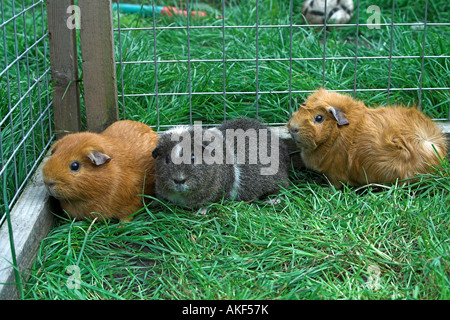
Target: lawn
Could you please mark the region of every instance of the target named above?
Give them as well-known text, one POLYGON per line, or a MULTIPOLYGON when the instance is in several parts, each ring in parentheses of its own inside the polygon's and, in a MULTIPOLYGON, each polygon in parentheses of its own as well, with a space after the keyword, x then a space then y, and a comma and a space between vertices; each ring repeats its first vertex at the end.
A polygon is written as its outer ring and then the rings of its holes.
MULTIPOLYGON (((291 186, 279 195, 282 203, 275 205, 257 201, 251 203, 227 201, 210 205, 208 215, 196 215, 191 211, 157 200, 137 213, 133 221, 124 225, 111 221, 73 221, 62 215, 47 238, 43 240, 24 292, 24 299, 449 299, 449 246, 450 165, 445 161, 435 175, 422 176, 422 182, 408 186, 391 186, 336 190, 320 180, 320 175, 302 170, 291 170, 291 186)), ((424 77, 420 79, 423 31, 410 25, 396 26, 392 32, 386 25, 378 29, 344 27, 323 31, 307 27, 258 29, 258 43, 255 28, 227 28, 223 42, 222 21, 214 16, 223 14, 219 0, 205 4, 192 1, 192 9, 200 8, 209 12, 209 18, 189 20, 192 26, 220 26, 220 28, 195 28, 189 30, 189 43, 186 29, 144 29, 153 26, 152 18, 121 14, 121 27, 145 28, 120 32, 121 58, 118 53, 119 33, 115 32, 117 61, 160 61, 155 71, 155 63, 117 65, 120 98, 121 117, 141 121, 163 131, 168 126, 199 121, 213 123, 238 116, 257 117, 270 124, 287 123, 290 114, 309 92, 323 85, 332 90, 375 89, 356 93, 356 97, 365 100, 370 107, 391 103, 418 104, 418 92, 407 88, 418 88, 421 81, 424 88, 448 88, 450 71, 449 58, 435 57, 449 54, 450 26, 427 25, 425 54, 434 57, 424 59, 424 77), (291 89, 299 92, 289 95, 290 60, 272 60, 293 57, 291 89), (413 56, 409 58, 377 59, 391 54, 395 56, 413 56), (340 59, 295 59, 323 57, 325 44, 326 58, 351 57, 340 59), (172 95, 171 93, 207 92, 212 94, 172 95), (372 57, 357 60, 355 77, 355 51, 361 57, 372 57), (172 62, 189 58, 208 61, 172 62), (258 76, 256 81, 256 53, 258 51, 258 76), (223 65, 224 44, 227 62, 223 65), (387 93, 388 83, 394 90, 387 93)), ((258 25, 285 25, 290 23, 289 1, 260 0, 258 10, 258 25)), ((226 26, 253 26, 256 21, 255 1, 226 1, 226 26)), ((424 112, 433 118, 449 118, 449 90, 423 90, 421 105, 424 112)), ((423 1, 397 0, 394 22, 413 23, 424 19, 423 1)), ((429 1, 427 22, 450 22, 447 0, 429 1)), ((392 2, 378 1, 381 11, 381 22, 391 23, 392 2)), ((178 17, 173 19, 157 18, 156 26, 186 26, 186 18, 178 17)), ((366 23, 369 15, 365 10, 373 2, 360 0, 359 23, 366 23)), ((300 12, 301 1, 294 0, 293 24, 302 24, 300 12)))
POLYGON ((145 208, 132 222, 121 227, 114 223, 74 222, 63 218, 43 242, 30 279, 26 286, 26 298, 35 299, 449 299, 449 245, 448 241, 450 189, 448 165, 441 176, 427 177, 419 188, 391 187, 375 192, 371 188, 362 193, 349 189, 337 192, 326 186, 311 183, 313 176, 302 172, 293 179, 291 187, 282 194, 280 204, 275 206, 262 203, 225 202, 211 205, 208 215, 200 216, 169 204, 162 204, 157 208, 145 208), (75 274, 66 270, 70 266, 79 266, 81 284, 78 290, 71 288, 75 274))

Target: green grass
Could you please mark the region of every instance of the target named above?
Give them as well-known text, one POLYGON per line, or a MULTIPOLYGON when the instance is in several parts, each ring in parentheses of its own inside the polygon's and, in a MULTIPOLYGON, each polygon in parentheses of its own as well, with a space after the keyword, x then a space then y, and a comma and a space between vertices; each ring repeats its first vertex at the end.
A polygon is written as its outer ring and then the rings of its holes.
MULTIPOLYGON (((281 194, 282 203, 274 206, 258 201, 252 203, 230 202, 211 204, 208 215, 202 216, 167 203, 146 207, 128 224, 120 225, 115 222, 72 221, 62 216, 41 246, 25 288, 25 299, 449 299, 449 210, 450 196, 449 165, 446 161, 440 171, 434 175, 424 176, 421 184, 407 187, 393 186, 379 189, 357 190, 349 188, 337 191, 326 185, 316 183, 317 174, 301 171, 292 171, 290 188, 281 194), (74 265, 79 267, 82 284, 79 290, 68 289, 67 284, 73 278, 66 268, 74 265), (379 269, 379 279, 370 272, 379 269)), ((224 116, 224 96, 220 95, 193 95, 190 102, 188 96, 130 97, 119 99, 122 116, 158 127, 189 123, 191 104, 193 121, 200 120, 206 123, 220 123, 224 116)), ((323 71, 323 60, 292 61, 292 89, 309 91, 321 86, 324 71, 326 88, 336 90, 352 90, 355 82, 355 60, 327 60, 323 71)), ((225 109, 227 119, 239 116, 257 117, 268 123, 285 123, 289 118, 289 94, 268 93, 258 96, 258 112, 255 94, 227 94, 225 109)), ((190 59, 222 59, 222 33, 220 29, 190 29, 190 59)), ((223 92, 223 66, 221 62, 191 62, 192 92, 223 92)), ((146 61, 154 59, 153 30, 121 32, 123 61, 146 61)), ((290 58, 290 28, 265 28, 259 30, 259 58, 290 58)), ((386 89, 388 82, 388 59, 366 59, 357 61, 356 88, 386 89)), ((254 59, 256 51, 256 30, 249 28, 226 29, 226 59, 254 59)), ((293 28, 292 58, 319 58, 323 56, 324 31, 308 28, 293 28)), ((129 94, 153 93, 156 87, 154 64, 124 65, 124 93, 129 94)), ((286 91, 289 87, 289 61, 259 61, 259 91, 286 91)), ((187 59, 187 30, 157 30, 157 60, 187 59)), ((188 92, 188 63, 158 63, 158 93, 188 92)), ((358 55, 367 57, 388 56, 390 49, 390 27, 375 30, 359 27, 358 55)), ((255 62, 226 62, 226 92, 256 91, 255 62)), ((356 31, 354 27, 343 27, 326 32, 326 57, 351 57, 355 55, 356 31)), ((397 26, 393 32, 392 55, 421 56, 423 33, 408 26, 397 26)), ((392 60, 391 87, 410 88, 419 85, 421 58, 392 60)), ((423 87, 449 87, 450 66, 447 58, 425 59, 423 87)), ((260 0, 259 25, 289 24, 289 1, 260 0)), ((226 1, 226 25, 254 25, 256 20, 255 1, 226 1)), ((449 118, 450 91, 446 90, 423 91, 422 108, 432 118, 449 118)), ((428 26, 426 55, 448 55, 450 28, 446 26, 428 26)), ((396 0, 395 22, 423 22, 422 1, 396 0)), ((221 15, 220 1, 192 2, 192 9, 208 10, 210 17, 199 20, 191 19, 191 25, 222 25, 215 15, 221 15)), ((450 22, 450 13, 446 0, 429 1, 428 22, 450 22)), ((372 107, 387 104, 387 91, 358 92, 357 97, 372 107)), ((390 92, 390 103, 418 104, 417 90, 400 90, 390 92)), ((121 14, 122 27, 153 27, 151 18, 121 14)), ((391 1, 379 1, 382 21, 389 23, 391 18, 391 1)), ((158 19, 157 26, 185 26, 185 18, 158 19)), ((299 12, 302 1, 294 0, 294 24, 303 24, 299 12)), ((360 23, 367 23, 365 8, 372 4, 369 0, 361 0, 360 23)), ((293 94, 292 110, 307 94, 293 94)), ((181 6, 184 2, 166 1, 181 6)))
POLYGON ((207 215, 200 216, 169 204, 148 207, 138 214, 132 222, 125 224, 60 221, 43 242, 26 289, 26 299, 277 299, 449 299, 449 218, 450 187, 448 162, 439 175, 425 177, 421 186, 385 188, 379 191, 369 189, 363 192, 347 188, 337 193, 328 187, 310 182, 315 176, 310 173, 297 173, 290 188, 282 193, 281 204, 274 206, 263 203, 228 202, 211 205, 207 215), (75 265, 80 268, 81 288, 77 290, 67 288, 70 274, 66 273, 67 266, 75 265), (379 268, 379 279, 370 281, 372 268, 379 268))
MULTIPOLYGON (((358 89, 377 89, 382 91, 357 92, 356 97, 365 101, 372 107, 386 104, 389 79, 389 59, 358 59, 357 64, 357 75, 355 81, 355 59, 327 60, 324 71, 323 56, 324 32, 307 27, 292 29, 292 58, 318 58, 318 60, 297 60, 292 62, 292 90, 314 90, 322 85, 323 74, 325 87, 332 90, 353 90, 354 86, 358 89)), ((190 29, 190 59, 218 59, 220 62, 191 62, 190 73, 193 92, 223 92, 223 52, 222 29, 190 29)), ((390 27, 383 26, 379 29, 370 29, 361 25, 357 39, 355 26, 329 30, 326 36, 326 58, 354 57, 357 48, 359 57, 388 57, 390 53, 391 36, 390 27)), ((390 77, 390 88, 418 88, 420 81, 423 32, 408 26, 396 26, 393 31, 392 56, 413 56, 417 58, 403 58, 393 59, 390 77)), ((172 125, 189 122, 189 96, 159 96, 157 105, 155 97, 127 97, 123 106, 125 117, 143 120, 152 125, 172 125)), ((259 95, 257 110, 255 94, 226 95, 226 117, 242 115, 260 118, 267 123, 285 123, 289 117, 289 94, 268 93, 259 95)), ((258 33, 258 55, 259 59, 290 58, 290 28, 261 28, 258 33)), ((156 31, 156 54, 159 61, 188 59, 187 31, 183 29, 164 29, 156 31)), ((254 59, 256 55, 256 30, 252 28, 234 28, 225 30, 225 59, 254 59)), ((125 31, 121 35, 123 61, 154 61, 153 30, 131 32, 125 31)), ((227 92, 256 92, 256 62, 227 61, 225 66, 226 78, 225 83, 227 92)), ((189 67, 187 63, 160 62, 157 67, 158 93, 188 92, 189 67)), ((123 90, 125 94, 156 93, 155 64, 125 65, 123 90)), ((289 61, 259 61, 258 91, 284 91, 289 89, 289 61)), ((211 123, 220 122, 224 116, 224 99, 222 94, 214 95, 195 95, 191 97, 192 119, 211 123)), ((426 88, 449 88, 450 68, 447 58, 426 58, 424 65, 424 74, 422 86, 426 88)), ((424 112, 433 118, 449 118, 450 95, 448 90, 424 90, 421 103, 424 112)), ((258 24, 263 25, 286 25, 290 22, 288 1, 267 1, 260 1, 258 24)), ((255 1, 231 1, 225 12, 227 26, 253 26, 256 22, 255 1)), ((450 28, 446 26, 427 26, 425 55, 448 55, 450 28)), ((424 20, 423 8, 411 6, 409 2, 397 1, 394 22, 412 23, 424 20)), ((390 93, 389 102, 416 106, 419 102, 418 90, 397 90, 390 93)), ((189 19, 192 26, 221 26, 221 20, 216 19, 215 15, 221 15, 221 6, 209 6, 210 17, 202 19, 189 19)), ((153 27, 151 18, 121 14, 122 27, 153 27)), ((449 10, 439 10, 439 5, 434 2, 429 5, 427 22, 442 22, 450 20, 449 10)), ((158 19, 156 26, 186 26, 186 18, 179 17, 175 19, 158 19)), ((388 1, 380 2, 382 23, 391 23, 391 5, 388 1)), ((365 10, 372 2, 362 0, 359 23, 365 24, 370 16, 365 10)), ((299 10, 301 1, 294 1, 293 24, 303 24, 299 10)), ((307 94, 293 94, 292 110, 305 98, 307 94)), ((448 9, 448 4, 441 0, 441 5, 448 9)), ((199 6, 193 0, 192 10, 199 6)), ((355 14, 350 23, 357 22, 355 14)))

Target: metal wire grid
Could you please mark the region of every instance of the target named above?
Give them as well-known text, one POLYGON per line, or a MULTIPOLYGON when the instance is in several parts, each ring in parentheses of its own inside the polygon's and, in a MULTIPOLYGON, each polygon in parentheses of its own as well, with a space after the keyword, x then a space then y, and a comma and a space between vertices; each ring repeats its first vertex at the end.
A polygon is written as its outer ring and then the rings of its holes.
MULTIPOLYGON (((425 16, 423 22, 405 23, 394 22, 395 0, 392 3, 392 15, 390 23, 378 23, 380 27, 390 27, 390 48, 389 55, 377 56, 358 56, 358 44, 355 48, 355 56, 327 57, 326 32, 324 36, 323 53, 322 57, 293 57, 292 48, 293 28, 311 28, 309 24, 294 24, 293 19, 293 0, 290 0, 289 24, 281 25, 259 25, 259 0, 256 1, 256 23, 252 25, 225 25, 226 16, 225 1, 222 1, 222 26, 204 25, 198 26, 190 25, 189 13, 186 18, 186 26, 156 26, 155 7, 155 1, 151 0, 151 4, 153 8, 153 27, 120 28, 120 10, 118 10, 118 27, 113 30, 119 34, 118 40, 119 60, 116 64, 120 65, 120 75, 121 89, 119 86, 119 96, 125 111, 125 97, 156 97, 157 121, 157 127, 166 127, 160 123, 160 109, 158 96, 189 96, 190 122, 192 124, 192 111, 191 98, 195 95, 223 95, 224 119, 226 118, 226 96, 230 94, 237 95, 256 95, 256 111, 258 115, 258 96, 262 94, 289 94, 289 114, 292 114, 292 94, 299 94, 310 93, 315 90, 297 90, 292 87, 292 61, 323 61, 322 86, 325 82, 326 61, 353 60, 355 64, 353 88, 330 91, 347 92, 352 92, 355 97, 357 92, 387 92, 387 103, 392 91, 418 91, 418 107, 421 108, 423 91, 438 90, 449 90, 449 87, 423 87, 423 74, 425 59, 440 58, 449 59, 450 55, 425 55, 425 48, 427 27, 435 27, 450 26, 450 22, 427 22, 428 0, 425 1, 425 16), (190 59, 190 43, 189 32, 194 29, 221 29, 223 36, 223 59, 190 59), (223 62, 223 92, 191 92, 191 64, 197 62, 216 63, 223 62), (258 37, 258 31, 265 28, 289 28, 290 36, 289 58, 261 58, 257 55, 259 50, 258 37), (187 59, 157 60, 157 48, 156 31, 167 29, 187 29, 187 59), (124 32, 144 31, 149 30, 153 32, 153 59, 137 61, 123 61, 122 56, 122 47, 120 35, 124 32), (255 58, 250 59, 240 58, 226 58, 225 47, 225 34, 228 29, 241 28, 256 29, 256 49, 255 58), (156 84, 153 92, 143 93, 125 93, 123 84, 124 74, 123 69, 124 65, 138 65, 141 64, 154 64, 156 84), (259 63, 268 61, 289 61, 289 82, 287 90, 269 91, 259 90, 258 80, 259 63), (188 90, 184 92, 158 92, 158 65, 164 63, 188 63, 188 90), (389 60, 388 81, 386 88, 357 88, 357 74, 358 62, 364 60, 389 60), (256 91, 226 91, 226 64, 234 62, 256 62, 255 75, 256 91), (422 51, 420 55, 392 55, 393 41, 393 31, 395 26, 407 26, 423 29, 422 51), (421 72, 418 86, 405 88, 391 87, 391 75, 392 61, 399 59, 421 59, 421 72)), ((337 27, 356 27, 356 43, 358 43, 359 28, 371 26, 371 24, 359 23, 360 0, 356 0, 354 14, 357 18, 357 24, 332 24, 337 27)), ((326 19, 323 24, 315 25, 314 27, 327 27, 326 19)), ((190 6, 190 1, 186 0, 186 5, 188 13, 190 6)), ((120 8, 120 1, 116 0, 117 7, 120 8)), ((282 123, 270 123, 275 126, 282 123)), ((449 116, 447 120, 450 120, 450 106, 449 109, 449 116)))
POLYGON ((44 156, 53 139, 51 123, 51 107, 52 103, 49 96, 50 67, 48 61, 48 38, 45 15, 44 0, 38 0, 6 1, 0 0, 0 62, 3 67, 0 71, 0 112, 1 116, 0 125, 0 155, 1 165, 0 174, 2 191, 0 225, 2 224, 10 210, 44 156))
MULTIPOLYGON (((292 94, 309 93, 313 90, 298 90, 292 87, 292 63, 296 61, 323 61, 322 85, 325 81, 325 63, 330 60, 355 60, 354 87, 338 91, 343 92, 387 91, 388 102, 390 92, 400 90, 417 91, 420 103, 423 90, 449 90, 449 87, 422 87, 422 75, 417 87, 405 88, 391 87, 390 76, 392 61, 396 59, 421 59, 421 74, 423 74, 424 60, 431 58, 450 58, 449 54, 444 56, 425 55, 425 45, 422 45, 422 52, 420 56, 406 55, 396 56, 392 55, 392 31, 395 26, 423 27, 423 44, 425 44, 427 26, 450 26, 449 22, 427 23, 428 0, 425 1, 425 21, 420 23, 396 23, 393 18, 390 23, 380 23, 380 26, 391 26, 390 54, 386 56, 358 56, 358 45, 354 56, 336 57, 327 57, 325 43, 322 57, 294 57, 292 51, 292 36, 294 28, 309 28, 308 24, 294 24, 293 19, 293 1, 290 0, 289 24, 281 25, 259 25, 259 1, 256 1, 256 23, 252 25, 226 25, 225 1, 222 1, 222 14, 221 25, 196 26, 190 24, 190 15, 186 17, 186 26, 156 26, 155 10, 153 10, 153 26, 149 28, 120 28, 120 11, 118 10, 118 27, 114 31, 120 33, 118 46, 121 90, 119 94, 125 111, 125 97, 156 96, 156 106, 158 117, 157 127, 165 127, 159 121, 160 108, 157 96, 189 96, 190 120, 192 124, 192 95, 223 95, 224 118, 226 118, 226 95, 256 95, 256 108, 258 113, 258 96, 262 94, 289 94, 289 112, 292 112, 292 94), (222 40, 223 52, 222 59, 191 59, 189 31, 194 29, 221 29, 223 35, 222 40), (121 32, 149 30, 153 32, 153 59, 138 61, 126 61, 122 60, 121 32), (171 60, 157 60, 157 50, 156 31, 166 29, 187 29, 187 59, 171 60), (191 64, 196 62, 215 63, 223 63, 223 90, 212 92, 193 92, 191 85, 191 64), (259 58, 258 32, 265 28, 289 28, 290 39, 289 58, 259 58), (256 47, 255 58, 250 59, 240 58, 226 58, 225 49, 225 35, 228 29, 241 28, 256 29, 256 47), (368 59, 389 59, 389 80, 386 88, 357 88, 357 62, 368 59), (154 64, 156 84, 154 91, 142 94, 125 93, 123 83, 124 76, 123 65, 154 64), (287 90, 269 91, 259 90, 259 64, 268 61, 289 61, 289 78, 287 90), (158 65, 163 63, 186 63, 188 67, 188 90, 183 92, 158 92, 158 65), (252 62, 256 64, 255 73, 256 91, 227 91, 226 74, 226 64, 235 62, 252 62)), ((0 224, 5 220, 5 212, 9 211, 53 140, 50 116, 52 103, 49 96, 50 67, 48 63, 48 36, 45 25, 44 0, 27 0, 7 2, 0 0, 1 21, 0 26, 0 44, 3 44, 3 68, 0 72, 2 102, 6 102, 7 108, 2 110, 0 123, 1 135, 0 155, 1 165, 0 176, 2 180, 2 214, 0 218, 0 224), (27 26, 26 15, 32 15, 33 25, 27 26), (23 41, 17 36, 23 33, 23 41), (37 101, 34 95, 40 97, 37 101), (11 45, 11 32, 13 40, 11 45)), ((334 26, 361 28, 370 24, 355 23, 357 24, 338 24, 334 26)), ((359 0, 356 2, 355 15, 360 16, 359 0)), ((392 3, 392 18, 394 17, 395 1, 392 3)), ((155 9, 155 0, 150 3, 155 9)), ((191 4, 186 1, 187 9, 191 4)), ((316 25, 326 27, 326 22, 322 25, 316 25)), ((120 1, 116 0, 118 8, 120 1)))

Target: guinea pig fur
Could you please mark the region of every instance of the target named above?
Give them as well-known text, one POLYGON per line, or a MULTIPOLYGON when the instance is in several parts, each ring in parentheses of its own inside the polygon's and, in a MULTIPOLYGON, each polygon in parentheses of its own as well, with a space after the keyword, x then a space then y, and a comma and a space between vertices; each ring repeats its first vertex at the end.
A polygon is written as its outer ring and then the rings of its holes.
POLYGON ((70 134, 60 139, 54 146, 50 157, 43 168, 43 179, 49 194, 59 200, 61 206, 71 217, 79 219, 90 218, 100 215, 107 219, 115 218, 121 221, 127 221, 132 220, 130 216, 142 207, 143 203, 141 195, 154 195, 154 159, 150 156, 158 141, 158 136, 148 125, 130 120, 116 121, 100 134, 85 132, 70 134))
POLYGON ((155 159, 156 177, 155 185, 156 195, 185 207, 196 209, 200 208, 206 204, 216 202, 222 199, 241 201, 251 201, 267 195, 278 193, 281 188, 288 188, 289 155, 286 146, 276 133, 272 131, 265 125, 256 120, 250 119, 233 119, 225 122, 216 128, 206 129, 200 125, 175 127, 160 135, 159 144, 152 153, 155 159))
POLYGON ((432 121, 417 110, 399 106, 381 107, 374 109, 367 108, 362 102, 355 100, 348 96, 320 89, 309 97, 304 105, 294 112, 288 124, 288 128, 292 137, 300 148, 302 157, 306 167, 323 173, 335 187, 340 188, 342 183, 348 183, 355 186, 359 186, 373 183, 394 183, 397 179, 401 180, 415 177, 419 174, 430 172, 431 166, 440 165, 440 158, 444 158, 447 153, 445 136, 441 131, 432 121))

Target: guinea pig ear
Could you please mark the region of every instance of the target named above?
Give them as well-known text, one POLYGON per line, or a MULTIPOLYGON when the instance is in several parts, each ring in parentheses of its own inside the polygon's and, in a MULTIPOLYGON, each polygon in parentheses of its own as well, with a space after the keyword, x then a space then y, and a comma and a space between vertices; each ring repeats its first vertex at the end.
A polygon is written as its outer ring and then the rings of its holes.
POLYGON ((111 160, 111 158, 107 155, 97 151, 92 151, 87 155, 90 160, 97 166, 103 165, 111 160))
POLYGON ((157 157, 161 155, 161 148, 160 146, 156 146, 152 152, 152 157, 156 159, 157 157))
POLYGON ((349 122, 347 118, 346 118, 344 114, 340 109, 333 107, 329 106, 331 107, 327 107, 327 109, 334 117, 337 121, 338 126, 347 125, 349 124, 349 122))

